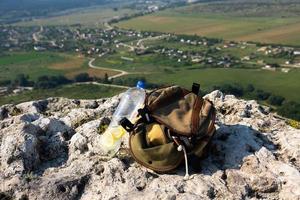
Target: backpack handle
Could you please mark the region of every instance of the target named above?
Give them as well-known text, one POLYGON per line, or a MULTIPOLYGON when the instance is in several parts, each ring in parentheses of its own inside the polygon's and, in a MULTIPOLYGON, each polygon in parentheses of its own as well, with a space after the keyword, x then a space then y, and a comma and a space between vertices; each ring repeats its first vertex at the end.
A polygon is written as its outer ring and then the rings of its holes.
POLYGON ((192 88, 192 92, 197 95, 199 94, 200 88, 200 84, 196 83, 193 83, 192 88))

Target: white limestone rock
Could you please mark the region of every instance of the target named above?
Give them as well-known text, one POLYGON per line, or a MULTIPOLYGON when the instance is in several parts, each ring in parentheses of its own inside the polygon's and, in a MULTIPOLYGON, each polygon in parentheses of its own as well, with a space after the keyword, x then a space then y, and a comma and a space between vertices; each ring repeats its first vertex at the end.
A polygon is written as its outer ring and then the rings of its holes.
POLYGON ((110 160, 102 154, 99 141, 101 126, 108 124, 121 96, 119 95, 109 99, 89 100, 74 100, 63 98, 49 98, 45 100, 28 102, 17 105, 7 105, 0 107, 0 197, 16 199, 81 199, 85 200, 102 199, 177 199, 182 200, 205 199, 300 199, 300 145, 300 131, 289 126, 283 120, 279 119, 266 107, 260 105, 255 101, 246 101, 230 95, 224 95, 219 91, 214 91, 204 97, 213 101, 218 112, 216 124, 217 131, 214 137, 207 157, 197 163, 190 161, 190 180, 183 181, 184 171, 183 165, 172 174, 158 174, 137 164, 126 152, 128 137, 124 137, 121 149, 122 153, 110 160))

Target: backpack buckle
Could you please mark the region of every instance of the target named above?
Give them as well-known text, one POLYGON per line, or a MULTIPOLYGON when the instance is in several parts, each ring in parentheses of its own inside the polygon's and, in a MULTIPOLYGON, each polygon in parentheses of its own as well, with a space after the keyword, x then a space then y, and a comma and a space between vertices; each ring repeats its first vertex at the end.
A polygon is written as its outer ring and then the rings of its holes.
POLYGON ((134 130, 134 125, 125 117, 121 119, 119 123, 127 132, 130 132, 134 130))
POLYGON ((146 107, 143 108, 138 110, 138 114, 140 115, 142 120, 147 123, 153 122, 152 121, 152 120, 149 114, 149 109, 146 107))
POLYGON ((192 88, 192 92, 197 95, 199 94, 200 88, 200 84, 196 83, 193 83, 192 88))

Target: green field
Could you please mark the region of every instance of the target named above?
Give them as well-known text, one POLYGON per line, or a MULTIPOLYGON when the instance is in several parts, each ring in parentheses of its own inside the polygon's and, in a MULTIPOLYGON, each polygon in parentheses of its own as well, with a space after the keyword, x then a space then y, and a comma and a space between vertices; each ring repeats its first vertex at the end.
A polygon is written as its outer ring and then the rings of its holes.
POLYGON ((279 43, 293 45, 300 45, 300 2, 294 4, 276 4, 265 7, 259 7, 259 3, 256 7, 250 3, 243 6, 243 4, 213 3, 203 3, 190 5, 185 7, 168 9, 154 14, 144 16, 121 22, 115 25, 123 28, 150 31, 155 31, 175 33, 186 34, 195 34, 210 37, 219 38, 223 38, 227 40, 248 41, 255 41, 267 43, 279 43))
POLYGON ((264 90, 276 95, 280 95, 284 97, 289 100, 300 102, 300 96, 298 92, 300 83, 300 70, 293 70, 288 73, 276 72, 264 70, 256 69, 235 69, 213 68, 209 68, 205 69, 185 70, 178 71, 170 74, 166 73, 162 73, 150 74, 146 76, 147 81, 152 83, 173 84, 178 84, 190 88, 193 82, 197 82, 201 84, 202 89, 207 90, 211 90, 213 86, 227 83, 229 84, 233 84, 237 83, 243 86, 245 86, 249 84, 253 84, 255 88, 264 90))
MULTIPOLYGON (((138 56, 134 53, 123 50, 120 50, 113 54, 109 54, 97 59, 94 63, 96 66, 121 69, 133 73, 129 76, 139 77, 144 76, 152 83, 175 84, 179 84, 188 87, 194 82, 199 82, 205 90, 210 90, 213 86, 228 83, 237 83, 244 86, 248 84, 252 84, 258 89, 262 89, 276 95, 280 95, 289 100, 300 102, 300 95, 296 92, 299 88, 300 82, 300 70, 293 69, 288 73, 283 73, 279 71, 271 71, 261 70, 259 66, 248 66, 244 64, 236 68, 211 68, 203 64, 185 64, 184 62, 178 63, 176 59, 169 58, 163 55, 155 54, 152 53, 138 56), (133 61, 128 61, 121 58, 122 56, 126 57, 133 58, 133 61)), ((103 76, 103 70, 87 68, 88 58, 71 54, 44 52, 28 52, 26 53, 11 53, 0 57, 0 80, 14 80, 19 73, 23 73, 28 76, 32 80, 36 80, 39 76, 46 75, 64 75, 72 79, 78 73, 88 72, 92 76, 100 75, 99 77, 103 76)), ((20 95, 3 98, 5 102, 9 102, 11 98, 15 100, 19 98, 22 101, 41 97, 45 94, 51 96, 55 96, 64 93, 62 88, 59 88, 55 94, 56 89, 44 91, 40 90, 28 92, 20 95)), ((231 48, 229 49, 224 49, 225 53, 237 54, 238 53, 242 55, 238 48, 231 48)), ((74 91, 75 96, 65 96, 74 98, 77 94, 79 99, 82 93, 82 99, 87 95, 83 92, 74 91)), ((156 42, 171 47, 174 43, 158 41, 156 42)), ((256 50, 250 46, 246 51, 245 55, 256 50)), ((181 48, 188 48, 185 44, 181 48)), ((93 91, 86 94, 93 94, 93 91)))
POLYGON ((79 24, 86 26, 102 28, 104 22, 114 17, 118 16, 122 16, 126 14, 130 14, 134 13, 134 11, 129 9, 120 9, 117 11, 112 10, 114 9, 108 8, 103 8, 100 7, 96 8, 89 8, 78 11, 71 13, 59 16, 43 18, 44 19, 36 19, 31 21, 19 22, 14 25, 23 26, 65 26, 79 24))
POLYGON ((61 55, 52 53, 43 53, 29 52, 24 53, 8 53, 0 57, 0 80, 11 80, 15 78, 17 74, 21 74, 21 73, 31 76, 29 77, 33 80, 42 75, 57 75, 62 74, 62 71, 49 68, 48 66, 56 62, 63 62, 65 58, 61 55))
POLYGON ((39 77, 44 75, 51 76, 64 75, 71 79, 76 75, 80 73, 88 73, 92 77, 104 77, 105 73, 109 74, 113 72, 103 70, 88 68, 88 58, 75 54, 60 53, 44 52, 15 52, 13 53, 7 53, 1 56, 0 57, 0 81, 10 80, 14 80, 18 74, 23 74, 28 75, 30 80, 35 80, 39 77))
POLYGON ((106 55, 102 57, 95 60, 94 64, 101 67, 112 68, 124 70, 133 73, 141 74, 146 73, 153 73, 161 71, 168 68, 175 68, 183 65, 180 64, 176 65, 176 60, 172 59, 170 59, 162 55, 154 54, 148 54, 141 56, 136 56, 135 53, 131 52, 123 51, 119 51, 118 53, 106 55), (127 60, 123 57, 128 58, 133 60, 127 60))
MULTIPOLYGON (((226 68, 210 66, 203 63, 178 63, 176 58, 169 58, 168 56, 155 53, 151 53, 137 56, 134 52, 130 52, 123 50, 119 50, 113 54, 109 54, 97 59, 93 64, 104 67, 121 69, 133 73, 128 77, 145 77, 149 82, 159 84, 179 84, 188 87, 194 82, 199 82, 205 90, 211 90, 213 86, 220 85, 226 83, 233 84, 237 83, 243 86, 250 84, 254 85, 255 88, 264 90, 273 94, 282 96, 289 100, 300 102, 300 95, 294 91, 299 90, 300 80, 300 69, 294 69, 285 74, 279 70, 275 71, 261 70, 262 65, 255 63, 259 60, 264 60, 268 62, 283 64, 286 59, 279 57, 270 57, 260 52, 256 52, 258 47, 252 46, 248 46, 242 49, 238 46, 237 47, 224 49, 210 55, 220 57, 223 55, 230 54, 240 58, 252 54, 257 57, 248 63, 241 63, 236 65, 232 68, 226 68), (120 57, 124 56, 133 59, 132 61, 125 60, 120 57)), ((159 40, 144 43, 150 46, 160 45, 169 48, 173 48, 183 50, 204 52, 209 48, 201 46, 194 46, 163 40, 159 40)), ((216 44, 216 46, 222 46, 222 44, 216 44)))
POLYGON ((52 89, 39 89, 30 91, 26 91, 20 94, 2 97, 0 99, 0 105, 2 105, 12 103, 19 103, 34 100, 44 99, 50 97, 64 97, 74 99, 96 99, 113 96, 123 91, 122 89, 117 88, 109 87, 94 85, 88 84, 90 85, 67 85, 60 87, 52 89))

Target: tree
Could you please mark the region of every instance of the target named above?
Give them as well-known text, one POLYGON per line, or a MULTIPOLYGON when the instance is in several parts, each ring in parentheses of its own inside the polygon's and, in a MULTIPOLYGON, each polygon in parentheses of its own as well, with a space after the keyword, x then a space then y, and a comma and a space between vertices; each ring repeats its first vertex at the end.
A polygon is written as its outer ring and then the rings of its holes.
POLYGON ((256 93, 256 98, 259 100, 267 100, 271 94, 262 90, 257 90, 256 93))
POLYGON ((268 103, 270 103, 272 105, 278 106, 282 105, 282 104, 285 99, 284 97, 275 95, 271 95, 268 99, 268 103))
POLYGON ((267 64, 269 65, 273 68, 279 68, 281 66, 277 63, 271 63, 267 64))
POLYGON ((253 92, 255 89, 253 85, 251 84, 249 84, 247 85, 245 90, 247 91, 245 92, 253 92))
POLYGON ((215 87, 215 89, 218 89, 227 94, 232 94, 236 96, 243 96, 244 92, 242 86, 241 86, 237 84, 232 85, 228 84, 223 84, 225 85, 215 87))
POLYGON ((48 81, 49 81, 49 77, 45 75, 41 76, 39 76, 37 80, 37 82, 48 81))
POLYGON ((280 115, 293 119, 300 121, 300 104, 295 102, 287 102, 282 105, 282 106, 277 109, 279 110, 277 110, 280 115))
POLYGON ((76 75, 74 79, 75 79, 76 82, 87 82, 91 80, 91 78, 90 78, 88 73, 81 73, 77 75, 76 75))
POLYGON ((65 84, 72 82, 65 77, 61 75, 59 76, 44 76, 46 75, 38 77, 38 78, 35 84, 35 88, 40 88, 45 89, 57 87, 57 86, 65 84))
POLYGON ((2 80, 4 81, 0 81, 0 86, 7 86, 11 84, 11 81, 9 80, 2 80))
POLYGON ((105 73, 104 78, 104 83, 109 83, 109 78, 107 73, 105 73))
POLYGON ((61 85, 70 83, 71 81, 64 76, 60 75, 59 76, 55 76, 51 77, 52 80, 58 84, 56 85, 61 85))
POLYGON ((28 76, 26 76, 23 74, 18 74, 15 80, 15 84, 19 86, 23 86, 24 87, 29 86, 28 76))

